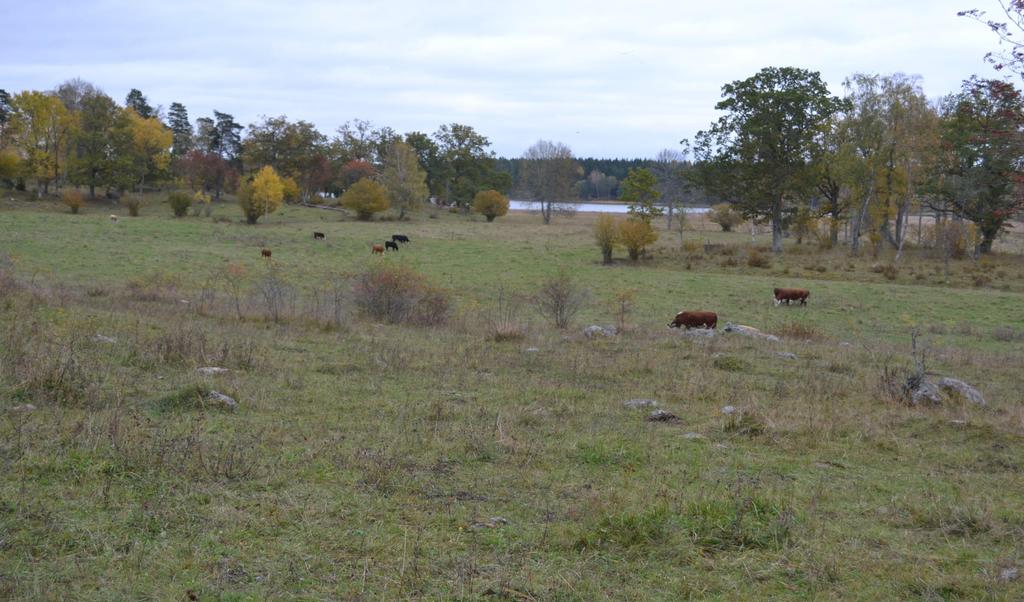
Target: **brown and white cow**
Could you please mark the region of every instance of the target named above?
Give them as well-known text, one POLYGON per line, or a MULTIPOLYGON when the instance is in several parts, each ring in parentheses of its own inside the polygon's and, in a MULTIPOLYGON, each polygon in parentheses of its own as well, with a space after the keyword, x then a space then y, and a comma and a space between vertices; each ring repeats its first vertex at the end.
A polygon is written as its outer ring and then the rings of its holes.
POLYGON ((791 301, 799 301, 801 305, 806 305, 810 293, 808 289, 788 288, 774 288, 774 304, 777 306, 784 302, 789 305, 791 301))
POLYGON ((709 311, 684 311, 678 313, 672 322, 667 325, 671 328, 686 328, 684 329, 698 328, 715 329, 717 324, 717 313, 709 311))

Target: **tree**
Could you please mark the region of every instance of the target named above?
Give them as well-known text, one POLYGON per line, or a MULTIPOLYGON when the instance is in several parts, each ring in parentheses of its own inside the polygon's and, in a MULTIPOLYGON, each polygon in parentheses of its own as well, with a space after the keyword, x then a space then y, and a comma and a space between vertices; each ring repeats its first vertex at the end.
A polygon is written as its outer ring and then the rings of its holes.
POLYGON ((275 211, 281 206, 284 192, 284 185, 281 179, 272 167, 264 165, 251 180, 245 182, 240 186, 238 194, 238 202, 244 213, 248 224, 255 225, 259 218, 275 211))
POLYGON ((134 110, 142 119, 147 119, 156 116, 153 107, 149 105, 147 100, 140 90, 132 88, 126 97, 125 106, 134 110))
POLYGON ((238 179, 238 173, 219 155, 197 149, 193 149, 175 162, 175 169, 185 180, 193 191, 214 191, 215 199, 219 200, 221 192, 225 188, 231 190, 238 179))
POLYGON ((630 218, 622 221, 619 224, 617 241, 627 249, 630 259, 634 261, 638 260, 643 253, 646 247, 657 241, 658 235, 649 222, 641 219, 630 218))
MULTIPOLYGON (((684 172, 684 155, 678 151, 670 149, 663 149, 656 155, 654 164, 651 169, 657 179, 657 187, 662 201, 666 208, 667 223, 666 228, 672 231, 672 221, 676 206, 681 205, 685 198, 688 188, 684 172)), ((682 215, 679 221, 682 225, 682 215)))
POLYGON ((387 191, 381 185, 369 178, 364 178, 349 187, 340 199, 340 204, 347 209, 356 213, 359 220, 365 221, 371 219, 372 214, 387 210, 389 206, 387 191))
POLYGON ((715 108, 727 112, 707 130, 698 133, 695 144, 699 182, 722 197, 733 198, 747 216, 769 218, 772 224, 773 252, 782 252, 783 216, 787 201, 795 202, 806 197, 812 180, 807 174, 808 159, 813 141, 824 123, 846 105, 843 101, 831 95, 819 73, 791 67, 767 67, 750 78, 723 85, 723 98, 715 108))
POLYGON ((13 117, 14 111, 12 104, 12 98, 6 90, 0 88, 0 149, 6 145, 6 138, 7 127, 13 117))
POLYGON ((544 225, 549 224, 554 210, 570 202, 574 195, 573 187, 580 174, 580 170, 575 162, 570 148, 563 143, 540 140, 523 153, 523 164, 521 168, 522 187, 531 200, 539 202, 544 225))
POLYGON ((1024 182, 1024 99, 1013 85, 1004 81, 973 78, 964 82, 960 92, 945 99, 942 106, 941 138, 944 155, 938 189, 940 198, 946 201, 941 209, 957 218, 973 222, 978 228, 980 239, 976 252, 989 253, 995 239, 1009 224, 1010 219, 1024 208, 1021 186, 1024 182))
POLYGON ((602 253, 602 259, 604 264, 611 264, 614 248, 618 241, 619 229, 619 225, 614 217, 608 214, 601 213, 597 218, 594 229, 595 240, 602 253))
POLYGON ((719 225, 724 232, 731 232, 733 228, 741 224, 744 220, 743 216, 732 208, 731 204, 727 203, 721 203, 713 205, 708 213, 708 220, 719 225))
POLYGON ((975 9, 959 11, 958 16, 967 17, 982 23, 996 34, 1001 51, 986 53, 985 60, 992 64, 996 70, 1008 69, 1024 76, 1024 43, 1014 36, 1024 33, 1024 0, 999 0, 1000 7, 1008 20, 1004 21, 989 18, 986 11, 975 9))
POLYGON ((131 171, 140 194, 143 192, 147 178, 157 180, 162 177, 170 162, 170 150, 173 143, 173 134, 160 120, 155 117, 144 118, 133 110, 127 109, 127 123, 130 134, 130 161, 131 171))
POLYGON ((69 113, 59 98, 53 95, 35 91, 25 91, 16 95, 12 100, 14 114, 9 127, 13 133, 13 145, 20 151, 25 176, 37 180, 36 192, 38 197, 48 192, 50 183, 55 181, 60 173, 61 161, 64 156, 64 150, 74 123, 74 116, 69 113))
MULTIPOLYGON (((215 200, 220 200, 222 191, 236 178, 241 167, 241 144, 240 131, 244 128, 235 122, 232 116, 215 110, 213 119, 204 116, 196 120, 196 134, 194 140, 195 149, 203 154, 194 157, 202 167, 201 172, 216 176, 211 184, 207 185, 207 190, 213 190, 215 200)), ((193 167, 199 166, 194 163, 193 167)))
POLYGON ((89 199, 96 199, 96 187, 112 185, 116 182, 119 157, 119 149, 116 143, 116 129, 123 127, 127 117, 113 99, 100 91, 96 90, 83 97, 80 101, 79 123, 73 138, 75 150, 70 171, 71 181, 76 184, 89 186, 89 199))
POLYGON ((426 183, 428 187, 428 193, 436 189, 437 181, 442 171, 438 146, 427 134, 415 131, 405 134, 405 143, 416 153, 419 165, 426 175, 426 183))
POLYGON ((338 185, 343 191, 347 189, 357 182, 363 179, 376 177, 378 172, 371 163, 365 160, 355 159, 344 164, 339 171, 338 185))
POLYGON ((172 132, 173 136, 172 156, 176 159, 182 157, 193 148, 193 129, 189 119, 186 107, 182 104, 174 101, 170 106, 168 113, 168 125, 172 132))
POLYGON ((291 122, 284 116, 278 117, 264 117, 262 122, 250 124, 246 137, 242 144, 244 163, 252 165, 271 165, 280 175, 293 178, 300 187, 302 199, 307 199, 321 187, 330 176, 321 173, 324 167, 327 138, 310 123, 303 121, 291 122))
POLYGON ((434 141, 437 146, 438 158, 434 181, 435 189, 431 192, 444 200, 445 204, 453 204, 460 207, 467 208, 478 191, 489 189, 494 189, 504 193, 511 185, 510 176, 497 172, 493 154, 486 149, 490 146, 489 140, 475 131, 471 126, 455 123, 441 126, 433 135, 434 141))
POLYGON ((628 176, 621 184, 621 200, 628 204, 629 213, 632 219, 643 221, 650 224, 653 217, 659 216, 663 213, 663 209, 655 205, 661 194, 658 190, 658 183, 656 178, 650 170, 641 168, 642 169, 630 169, 628 176))
POLYGON ((391 207, 399 209, 399 219, 404 219, 406 211, 413 210, 430 195, 426 183, 426 175, 419 165, 418 158, 413 148, 401 142, 394 142, 385 157, 385 166, 379 177, 379 182, 387 189, 391 207))
POLYGON ((477 193, 474 198, 473 203, 473 208, 475 212, 485 216, 487 222, 492 222, 497 217, 506 215, 509 209, 509 201, 508 197, 495 190, 485 190, 477 193))

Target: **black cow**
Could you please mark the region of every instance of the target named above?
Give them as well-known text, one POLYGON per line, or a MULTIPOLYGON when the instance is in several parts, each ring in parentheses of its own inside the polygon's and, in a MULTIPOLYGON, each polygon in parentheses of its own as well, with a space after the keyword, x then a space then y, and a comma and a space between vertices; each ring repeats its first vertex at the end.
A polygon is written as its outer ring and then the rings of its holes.
POLYGON ((314 232, 313 235, 314 240, 324 240, 326 235, 322 232, 314 232))
POLYGON ((398 244, 392 241, 385 241, 385 249, 392 249, 396 251, 398 251, 398 244))
POLYGON ((408 236, 399 234, 392 235, 392 241, 397 242, 403 243, 407 243, 411 242, 408 236))

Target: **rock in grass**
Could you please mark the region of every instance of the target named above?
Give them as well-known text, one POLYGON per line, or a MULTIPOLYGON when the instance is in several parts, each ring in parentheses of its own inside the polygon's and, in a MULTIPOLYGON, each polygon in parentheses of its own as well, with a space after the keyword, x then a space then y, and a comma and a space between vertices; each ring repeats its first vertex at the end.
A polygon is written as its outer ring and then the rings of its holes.
POLYGON ((954 378, 944 377, 939 380, 936 384, 939 388, 948 391, 952 391, 969 401, 978 405, 986 406, 986 401, 978 389, 960 380, 954 378))
POLYGON ((540 351, 539 348, 534 347, 530 347, 525 349, 525 352, 530 353, 536 353, 540 351))
POLYGON ((702 439, 705 437, 701 434, 696 432, 688 432, 683 435, 684 439, 693 440, 702 439))
POLYGON ((116 343, 116 338, 108 336, 101 334, 97 334, 92 337, 92 340, 95 342, 109 344, 116 343))
POLYGON ((496 516, 484 520, 475 522, 470 525, 470 529, 474 530, 483 529, 491 529, 510 524, 509 520, 500 516, 496 516))
POLYGON ((197 368, 197 372, 203 375, 208 376, 223 374, 229 372, 227 368, 211 366, 203 367, 197 368))
POLYGON ((711 329, 699 328, 694 329, 681 329, 678 331, 680 336, 690 338, 711 338, 715 336, 717 331, 711 329))
POLYGON ((589 339, 600 337, 614 337, 617 333, 617 329, 612 326, 605 327, 597 325, 592 325, 585 328, 583 332, 585 336, 589 339))
POLYGON ((738 334, 753 338, 759 338, 765 340, 775 342, 780 340, 778 336, 765 333, 756 328, 748 326, 730 323, 727 323, 724 329, 725 332, 734 334, 738 334))
POLYGON ((794 353, 788 352, 777 352, 776 355, 784 359, 797 360, 798 358, 794 353))
POLYGON ((652 412, 646 417, 646 421, 651 422, 666 422, 673 423, 681 421, 676 415, 664 410, 659 409, 652 412))
POLYGON ((207 402, 219 405, 227 409, 232 411, 236 410, 238 406, 238 402, 231 397, 217 391, 210 391, 206 398, 207 402))
POLYGON ((22 413, 26 413, 34 411, 37 409, 35 405, 28 403, 24 404, 20 404, 12 407, 8 410, 12 412, 22 413))
POLYGON ((651 399, 631 399, 623 402, 624 407, 631 409, 637 409, 651 407, 656 407, 659 405, 658 401, 651 399))
POLYGON ((1005 583, 1015 581, 1020 578, 1020 571, 1018 567, 1013 566, 1009 567, 1001 568, 999 575, 999 581, 1005 583))
POLYGON ((937 386, 932 381, 922 381, 918 387, 911 392, 911 403, 914 405, 941 405, 944 399, 944 396, 937 386))
POLYGON ((725 415, 730 415, 734 414, 738 411, 736 407, 731 405, 728 405, 721 408, 721 413, 725 415))

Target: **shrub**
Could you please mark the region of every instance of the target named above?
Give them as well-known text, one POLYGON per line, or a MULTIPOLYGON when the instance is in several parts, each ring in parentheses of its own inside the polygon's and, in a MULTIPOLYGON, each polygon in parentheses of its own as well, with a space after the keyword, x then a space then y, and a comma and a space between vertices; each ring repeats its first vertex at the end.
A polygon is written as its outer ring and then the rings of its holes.
POLYGON ((122 199, 124 205, 128 208, 129 216, 134 217, 138 217, 140 214, 141 202, 139 198, 133 197, 126 197, 122 199))
POLYGON ((603 264, 612 264, 612 257, 615 245, 618 243, 618 226, 617 222, 613 216, 606 214, 602 214, 598 216, 594 229, 594 234, 596 242, 601 250, 603 264))
POLYGON ((523 300, 518 296, 507 293, 502 286, 499 290, 493 313, 489 320, 490 338, 497 342, 522 340, 526 335, 526 328, 519 318, 523 300))
POLYGON ((212 214, 212 198, 202 190, 199 190, 193 196, 194 216, 204 215, 208 217, 212 214))
POLYGON ((658 235, 649 222, 641 220, 628 219, 619 223, 618 234, 618 241, 627 249, 630 259, 634 261, 638 260, 640 256, 648 245, 652 244, 657 241, 658 235))
POLYGON ((782 337, 805 341, 821 340, 825 337, 820 331, 812 326, 797 322, 793 322, 783 325, 775 329, 775 332, 782 337))
POLYGON ((473 209, 475 212, 485 216, 487 222, 491 222, 497 217, 503 216, 507 214, 509 209, 509 198, 495 190, 485 190, 477 193, 473 200, 473 209))
POLYGON ((376 182, 368 178, 364 178, 357 181, 344 192, 340 199, 340 204, 347 209, 356 213, 359 220, 367 221, 372 218, 373 214, 387 210, 390 205, 386 189, 376 182))
POLYGON ((747 263, 748 267, 761 268, 763 269, 771 267, 771 259, 756 249, 754 249, 749 252, 747 263))
POLYGON ((743 218, 741 214, 733 209, 730 203, 721 203, 713 205, 708 213, 708 220, 717 224, 726 232, 731 232, 733 228, 739 225, 743 222, 743 218))
POLYGON ((68 206, 72 214, 78 214, 81 207, 84 206, 84 198, 81 192, 76 189, 65 189, 62 194, 61 199, 64 204, 68 206))
POLYGON ((241 184, 237 195, 239 204, 246 218, 248 224, 254 225, 260 217, 276 211, 281 205, 284 191, 284 187, 280 178, 272 167, 264 166, 251 180, 241 184))
POLYGON ((291 177, 282 178, 282 190, 284 202, 289 203, 299 202, 301 195, 300 187, 297 182, 291 177))
POLYGON ((353 302, 363 314, 373 319, 394 324, 402 323, 425 326, 443 324, 450 317, 451 301, 449 292, 430 283, 426 277, 407 267, 381 264, 372 267, 356 276, 353 288, 353 302))
POLYGON ((171 207, 175 217, 182 217, 186 215, 192 204, 192 198, 189 194, 179 191, 168 194, 167 201, 171 207))
POLYGON ((568 271, 562 270, 556 274, 546 279, 534 297, 534 303, 539 313, 544 317, 551 320, 557 328, 563 329, 568 327, 577 313, 583 308, 589 299, 589 293, 576 283, 568 271))

